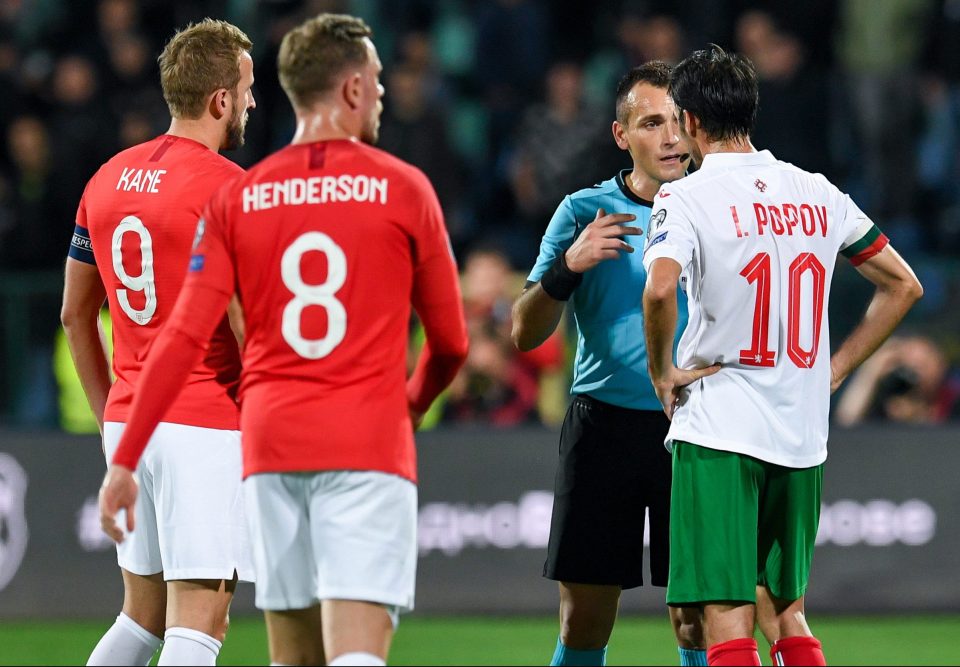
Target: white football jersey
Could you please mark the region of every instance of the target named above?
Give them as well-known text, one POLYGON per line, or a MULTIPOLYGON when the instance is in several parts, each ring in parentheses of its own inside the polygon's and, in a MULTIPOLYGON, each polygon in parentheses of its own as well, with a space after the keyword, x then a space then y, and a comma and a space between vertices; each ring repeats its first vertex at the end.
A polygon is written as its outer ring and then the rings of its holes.
POLYGON ((667 445, 677 439, 710 448, 740 453, 786 467, 807 468, 826 460, 831 371, 827 304, 838 251, 859 264, 881 251, 888 241, 854 202, 823 177, 776 160, 769 152, 707 154, 700 169, 684 179, 663 185, 655 198, 643 263, 648 271, 655 260, 670 257, 682 266, 681 283, 687 295, 690 320, 678 346, 677 365, 688 370, 722 363, 721 371, 692 384, 684 391, 670 427, 667 445))

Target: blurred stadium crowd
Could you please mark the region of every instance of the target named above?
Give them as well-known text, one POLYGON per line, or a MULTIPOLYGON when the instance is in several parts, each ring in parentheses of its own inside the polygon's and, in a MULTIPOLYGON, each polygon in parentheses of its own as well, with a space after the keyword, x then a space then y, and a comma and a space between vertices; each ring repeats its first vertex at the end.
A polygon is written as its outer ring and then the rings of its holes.
MULTIPOLYGON (((372 26, 384 65, 385 105, 379 146, 424 169, 439 193, 461 269, 472 343, 468 365, 432 415, 432 421, 508 426, 533 422, 558 423, 565 408, 571 356, 570 336, 561 332, 533 353, 518 354, 509 342, 510 306, 534 260, 544 227, 563 195, 604 179, 631 164, 609 135, 616 81, 628 68, 654 58, 674 63, 711 41, 749 56, 761 76, 760 111, 753 143, 807 170, 822 172, 852 195, 920 271, 928 293, 911 327, 922 330, 929 346, 899 344, 859 382, 843 413, 844 424, 870 417, 931 422, 960 417, 960 379, 954 366, 960 347, 956 306, 960 291, 960 0, 597 0, 581 3, 516 0, 0 0, 0 338, 0 423, 90 428, 68 416, 83 394, 72 395, 58 343, 59 282, 77 205, 87 179, 111 154, 166 131, 169 116, 160 92, 156 56, 177 27, 209 15, 240 25, 254 40, 257 109, 251 113, 245 148, 228 155, 245 167, 285 144, 292 134, 293 116, 278 83, 274 65, 281 35, 306 15, 335 10, 360 15, 372 26), (914 408, 887 409, 885 400, 912 399, 914 408)), ((843 276, 838 273, 837 313, 831 313, 837 336, 860 315, 843 313, 843 276)))

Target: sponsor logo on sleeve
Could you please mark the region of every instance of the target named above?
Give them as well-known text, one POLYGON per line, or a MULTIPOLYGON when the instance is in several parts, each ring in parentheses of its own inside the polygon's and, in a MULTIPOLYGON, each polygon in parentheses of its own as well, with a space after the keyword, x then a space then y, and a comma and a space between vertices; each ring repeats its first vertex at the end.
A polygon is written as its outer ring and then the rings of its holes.
POLYGON ((195 254, 191 256, 189 267, 189 272, 196 272, 200 271, 204 268, 205 260, 205 256, 201 254, 195 254))
POLYGON ((665 231, 651 238, 648 244, 647 249, 648 249, 659 243, 663 241, 667 238, 668 233, 669 232, 665 231))

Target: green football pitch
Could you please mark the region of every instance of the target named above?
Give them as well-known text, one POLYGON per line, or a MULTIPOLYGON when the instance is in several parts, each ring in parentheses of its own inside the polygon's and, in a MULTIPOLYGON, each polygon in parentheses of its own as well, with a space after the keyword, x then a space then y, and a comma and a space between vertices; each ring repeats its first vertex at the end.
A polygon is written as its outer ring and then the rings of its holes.
MULTIPOLYGON (((389 657, 393 665, 547 665, 556 642, 557 624, 554 617, 438 617, 415 615, 404 617, 389 657)), ((823 642, 828 662, 839 665, 960 665, 960 616, 814 617, 810 620, 816 634, 823 642)), ((3 622, 0 626, 0 665, 82 665, 110 621, 3 622)), ((665 617, 623 615, 618 622, 608 654, 608 665, 678 665, 678 655, 665 617)), ((268 665, 265 630, 262 621, 254 616, 235 617, 218 663, 222 665, 268 665)), ((765 665, 771 663, 761 638, 761 656, 765 665)))

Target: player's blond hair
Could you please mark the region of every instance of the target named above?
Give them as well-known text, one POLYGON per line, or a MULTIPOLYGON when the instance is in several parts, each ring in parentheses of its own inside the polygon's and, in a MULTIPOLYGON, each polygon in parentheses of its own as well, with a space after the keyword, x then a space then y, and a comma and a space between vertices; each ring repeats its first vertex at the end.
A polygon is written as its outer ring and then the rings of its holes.
POLYGON ((158 59, 160 70, 163 94, 171 114, 174 118, 196 119, 202 116, 207 97, 218 89, 235 90, 240 78, 239 62, 242 52, 251 50, 252 43, 246 34, 235 26, 225 21, 206 18, 177 32, 169 41, 158 59))
POLYGON ((372 29, 361 19, 350 15, 325 13, 307 20, 287 33, 282 40, 278 57, 278 70, 280 83, 293 105, 299 108, 309 107, 315 100, 330 91, 336 83, 336 76, 349 66, 363 65, 368 62, 368 53, 364 38, 372 38, 372 29))

